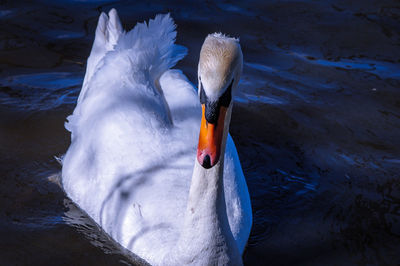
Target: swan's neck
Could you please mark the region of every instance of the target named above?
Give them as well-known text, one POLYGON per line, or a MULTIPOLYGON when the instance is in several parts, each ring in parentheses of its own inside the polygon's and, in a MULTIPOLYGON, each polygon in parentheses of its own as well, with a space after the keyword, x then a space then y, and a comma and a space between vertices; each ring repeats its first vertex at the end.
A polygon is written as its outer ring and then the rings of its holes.
POLYGON ((230 109, 226 117, 224 134, 222 143, 220 160, 215 166, 209 169, 202 167, 196 158, 191 184, 187 206, 183 226, 176 250, 180 263, 208 265, 242 265, 240 252, 234 239, 229 224, 226 209, 223 180, 224 156, 230 118, 230 109))

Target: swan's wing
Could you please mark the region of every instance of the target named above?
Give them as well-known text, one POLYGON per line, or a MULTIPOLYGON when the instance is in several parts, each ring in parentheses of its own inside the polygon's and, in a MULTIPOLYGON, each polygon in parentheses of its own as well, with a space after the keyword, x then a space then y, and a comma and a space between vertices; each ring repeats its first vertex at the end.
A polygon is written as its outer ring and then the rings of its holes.
POLYGON ((172 120, 175 125, 181 125, 182 123, 189 122, 185 125, 189 126, 190 125, 197 126, 196 130, 198 131, 199 129, 201 118, 201 109, 200 104, 197 93, 193 85, 187 78, 180 70, 173 69, 167 71, 161 76, 160 81, 160 85, 168 107, 172 120))
POLYGON ((78 99, 78 102, 73 114, 67 118, 68 122, 65 126, 74 136, 78 129, 79 120, 86 119, 88 115, 83 114, 82 110, 88 109, 89 103, 98 98, 99 107, 89 108, 96 113, 96 108, 104 108, 104 103, 116 103, 121 99, 126 103, 132 105, 132 110, 145 111, 158 115, 161 121, 168 118, 168 106, 165 102, 161 92, 157 87, 160 76, 186 55, 187 48, 175 44, 176 27, 170 15, 158 15, 147 23, 139 23, 130 31, 126 33, 123 31, 116 11, 112 9, 108 17, 103 12, 100 16, 92 51, 88 61, 87 71, 82 89, 78 99), (135 108, 134 105, 140 105, 145 108, 135 108))
MULTIPOLYGON (((101 213, 109 213, 101 206, 112 188, 121 182, 126 183, 128 179, 134 182, 139 176, 132 173, 144 171, 148 168, 152 171, 163 162, 173 153, 184 154, 188 149, 182 151, 182 147, 196 135, 189 130, 183 132, 183 126, 173 131, 166 116, 168 108, 160 90, 156 88, 159 77, 185 55, 186 49, 175 44, 175 24, 169 15, 159 15, 148 23, 139 23, 128 34, 121 31, 116 45, 110 51, 109 42, 117 40, 111 29, 115 29, 118 33, 119 23, 116 13, 111 12, 108 21, 105 15, 101 15, 92 54, 94 59, 89 58, 88 67, 98 61, 92 75, 88 74, 78 102, 73 114, 68 117, 67 129, 71 131, 71 145, 66 153, 62 172, 64 188, 69 196, 101 225, 108 226, 107 218, 100 221, 101 213), (170 134, 179 134, 178 145, 170 145, 170 134), (95 57, 101 55, 100 50, 105 53, 101 59, 95 57), (114 37, 106 39, 107 34, 114 37), (110 25, 109 29, 104 25, 110 25)), ((189 89, 189 84, 180 73, 179 78, 184 92, 194 96, 193 88, 189 89)), ((117 219, 112 213, 113 206, 110 205, 109 220, 117 219)))
POLYGON ((87 65, 86 72, 83 83, 82 89, 78 99, 78 104, 84 96, 86 91, 87 85, 94 73, 99 67, 99 62, 101 61, 108 51, 112 51, 117 43, 120 37, 124 32, 119 18, 116 10, 112 8, 109 12, 108 17, 103 11, 99 18, 98 23, 95 34, 95 38, 90 55, 87 61, 87 65))
POLYGON ((132 51, 128 55, 134 68, 147 71, 148 72, 150 81, 156 83, 162 74, 173 66, 187 54, 187 49, 180 45, 175 44, 176 32, 176 26, 169 14, 164 15, 157 15, 154 19, 150 19, 148 24, 145 22, 139 23, 129 32, 121 36, 115 48, 116 51, 124 51, 128 50, 132 51))

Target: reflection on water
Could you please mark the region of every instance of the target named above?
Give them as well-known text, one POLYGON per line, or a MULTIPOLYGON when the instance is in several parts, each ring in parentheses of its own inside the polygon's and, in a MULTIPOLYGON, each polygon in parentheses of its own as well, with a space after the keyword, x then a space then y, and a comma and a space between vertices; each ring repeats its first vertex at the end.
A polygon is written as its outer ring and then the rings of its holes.
POLYGON ((75 104, 83 80, 82 73, 54 72, 49 72, 45 73, 40 73, 10 76, 0 81, 0 94, 2 97, 0 103, 6 106, 17 106, 21 109, 29 109, 36 110, 53 109, 68 104, 75 104))
POLYGON ((0 6, 0 167, 2 175, 0 182, 0 260, 7 265, 114 265, 143 264, 141 260, 118 246, 66 197, 57 183, 60 167, 55 158, 66 152, 70 137, 63 127, 65 119, 73 110, 85 71, 85 61, 90 51, 98 13, 116 7, 127 28, 158 13, 171 12, 178 26, 178 42, 189 48, 189 54, 179 65, 194 83, 196 78, 198 55, 201 43, 208 32, 221 31, 240 37, 245 61, 243 74, 232 117, 231 132, 236 143, 251 195, 254 223, 244 259, 246 265, 285 265, 300 264, 309 265, 398 264, 400 260, 400 138, 400 48, 400 6, 394 1, 369 2, 333 0, 321 2, 303 0, 295 1, 252 1, 240 3, 222 1, 202 3, 172 1, 168 3, 161 1, 130 3, 122 1, 41 1, 35 4, 18 1, 1 1, 0 6))

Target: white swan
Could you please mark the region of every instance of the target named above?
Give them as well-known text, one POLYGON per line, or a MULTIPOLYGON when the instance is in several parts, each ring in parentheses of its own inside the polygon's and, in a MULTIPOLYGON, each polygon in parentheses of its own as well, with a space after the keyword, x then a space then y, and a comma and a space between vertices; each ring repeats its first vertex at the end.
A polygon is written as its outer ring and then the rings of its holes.
POLYGON ((86 74, 76 107, 65 126, 71 133, 71 144, 63 160, 62 183, 67 195, 85 211, 115 240, 153 265, 242 265, 241 257, 249 235, 252 222, 251 206, 247 187, 234 143, 228 132, 233 101, 232 97, 238 84, 242 68, 242 54, 238 40, 219 34, 208 35, 202 47, 199 65, 199 89, 200 103, 194 87, 180 71, 171 69, 186 53, 186 48, 175 44, 175 25, 169 15, 159 15, 148 23, 137 24, 134 29, 125 34, 116 12, 113 8, 107 17, 103 12, 99 18, 94 44, 88 61, 86 74))

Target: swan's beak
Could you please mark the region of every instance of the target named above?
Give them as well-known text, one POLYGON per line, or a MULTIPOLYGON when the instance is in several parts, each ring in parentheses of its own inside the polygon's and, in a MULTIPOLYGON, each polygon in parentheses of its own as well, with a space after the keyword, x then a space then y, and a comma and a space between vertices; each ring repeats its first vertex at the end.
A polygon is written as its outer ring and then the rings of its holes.
POLYGON ((225 116, 228 108, 221 106, 220 109, 219 116, 216 124, 207 122, 205 115, 205 104, 202 104, 202 116, 197 154, 197 160, 204 168, 208 169, 212 167, 218 163, 221 151, 221 145, 223 136, 224 128, 225 116))

